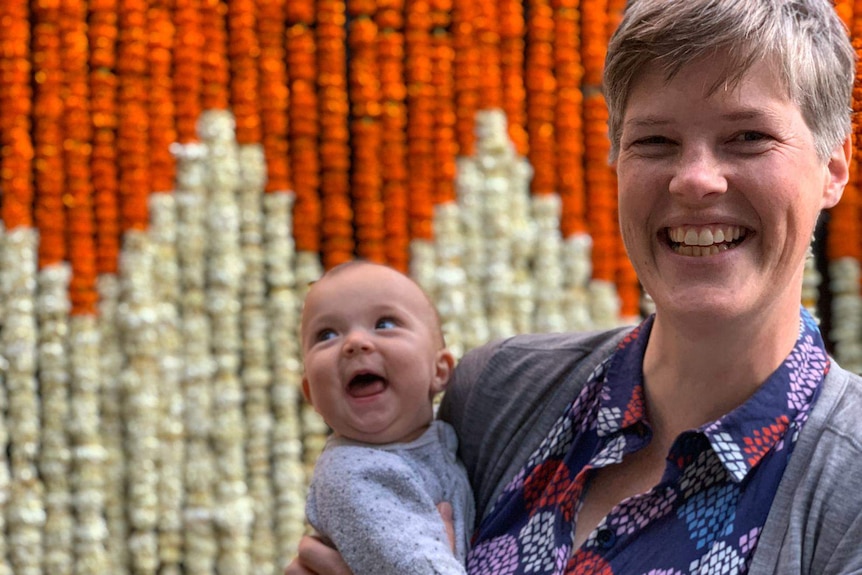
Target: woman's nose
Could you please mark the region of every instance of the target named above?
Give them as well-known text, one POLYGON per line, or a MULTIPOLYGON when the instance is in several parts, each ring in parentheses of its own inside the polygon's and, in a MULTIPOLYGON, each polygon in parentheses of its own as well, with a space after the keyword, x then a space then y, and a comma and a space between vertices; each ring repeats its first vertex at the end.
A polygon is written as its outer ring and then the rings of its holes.
POLYGON ((700 200, 712 195, 725 193, 728 189, 726 176, 723 165, 714 152, 707 148, 703 147, 684 151, 679 158, 669 185, 670 194, 693 200, 700 200))

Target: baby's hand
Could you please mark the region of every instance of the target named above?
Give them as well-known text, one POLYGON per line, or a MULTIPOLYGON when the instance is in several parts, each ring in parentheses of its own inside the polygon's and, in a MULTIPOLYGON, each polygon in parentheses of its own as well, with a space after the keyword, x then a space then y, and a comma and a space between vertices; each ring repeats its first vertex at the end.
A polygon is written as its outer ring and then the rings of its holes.
POLYGON ((313 536, 303 536, 299 543, 298 556, 286 567, 284 575, 353 575, 350 569, 345 563, 336 549, 327 545, 318 538, 313 536))
POLYGON ((445 526, 450 545, 454 554, 456 548, 455 541, 455 533, 452 507, 450 503, 444 501, 438 504, 437 507, 445 526))

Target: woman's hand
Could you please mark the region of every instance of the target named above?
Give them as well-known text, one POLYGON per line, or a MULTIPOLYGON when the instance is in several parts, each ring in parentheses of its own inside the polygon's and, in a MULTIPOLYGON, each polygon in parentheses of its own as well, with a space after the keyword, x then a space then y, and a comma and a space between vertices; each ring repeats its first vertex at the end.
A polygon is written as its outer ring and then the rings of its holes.
POLYGON ((352 575, 351 571, 337 550, 327 545, 315 536, 305 536, 300 540, 297 557, 286 567, 285 575, 352 575))

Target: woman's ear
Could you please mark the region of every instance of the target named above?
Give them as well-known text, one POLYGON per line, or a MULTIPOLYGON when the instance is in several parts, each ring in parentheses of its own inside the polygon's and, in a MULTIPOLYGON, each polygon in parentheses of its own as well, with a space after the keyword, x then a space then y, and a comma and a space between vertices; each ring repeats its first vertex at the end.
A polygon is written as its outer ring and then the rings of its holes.
POLYGON ((828 161, 828 178, 824 190, 821 205, 821 209, 827 209, 836 205, 841 198, 844 189, 849 179, 850 165, 852 157, 852 143, 851 136, 848 136, 843 143, 835 147, 828 161))
POLYGON ((445 390, 454 368, 455 362, 454 356, 450 350, 443 348, 438 351, 435 360, 435 371, 431 387, 431 393, 432 397, 437 394, 445 390))

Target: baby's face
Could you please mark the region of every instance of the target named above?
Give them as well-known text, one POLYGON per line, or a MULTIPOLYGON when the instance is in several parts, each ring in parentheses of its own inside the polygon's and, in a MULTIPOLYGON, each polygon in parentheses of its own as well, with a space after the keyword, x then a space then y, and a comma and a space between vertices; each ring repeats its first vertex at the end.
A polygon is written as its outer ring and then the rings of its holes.
POLYGON ((451 354, 443 348, 433 308, 418 286, 395 270, 371 264, 358 264, 340 270, 315 283, 309 291, 303 308, 301 341, 304 361, 303 392, 336 434, 356 440, 375 444, 407 441, 419 436, 432 419, 432 397, 445 387, 453 362, 451 354))

